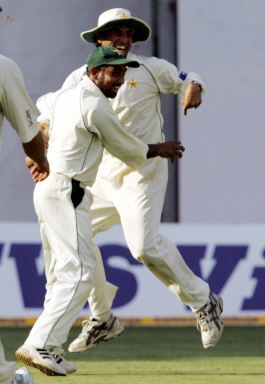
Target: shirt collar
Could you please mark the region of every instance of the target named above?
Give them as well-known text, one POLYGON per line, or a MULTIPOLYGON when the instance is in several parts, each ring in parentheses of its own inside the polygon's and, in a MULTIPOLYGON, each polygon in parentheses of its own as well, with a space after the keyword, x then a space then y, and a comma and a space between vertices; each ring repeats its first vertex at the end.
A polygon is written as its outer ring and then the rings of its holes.
POLYGON ((97 85, 85 74, 80 83, 79 82, 80 86, 81 86, 93 92, 93 94, 99 97, 104 98, 108 100, 97 85))

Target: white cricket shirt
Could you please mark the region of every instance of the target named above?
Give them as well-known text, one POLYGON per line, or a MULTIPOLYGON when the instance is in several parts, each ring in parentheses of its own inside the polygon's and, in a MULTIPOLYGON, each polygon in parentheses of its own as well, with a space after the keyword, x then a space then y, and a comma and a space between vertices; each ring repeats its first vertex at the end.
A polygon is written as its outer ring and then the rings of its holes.
POLYGON ((135 137, 125 132, 113 110, 108 100, 97 86, 90 80, 88 76, 84 76, 80 83, 75 87, 62 89, 54 93, 50 93, 41 97, 37 102, 37 106, 41 113, 45 115, 50 121, 50 136, 47 156, 50 166, 50 171, 64 174, 85 184, 91 186, 95 179, 98 167, 101 161, 104 147, 114 156, 134 168, 140 166, 146 159, 148 146, 135 137))
MULTIPOLYGON (((140 68, 128 68, 125 77, 125 83, 121 86, 115 99, 110 100, 112 107, 126 131, 129 132, 148 144, 158 143, 164 141, 163 128, 163 119, 161 109, 160 94, 173 94, 184 93, 189 83, 193 80, 199 81, 204 91, 204 84, 200 76, 192 72, 188 73, 179 72, 177 67, 165 60, 154 57, 147 57, 130 53, 126 58, 140 62, 140 68)), ((69 75, 63 85, 64 88, 76 85, 82 78, 86 70, 86 66, 83 66, 69 75)))

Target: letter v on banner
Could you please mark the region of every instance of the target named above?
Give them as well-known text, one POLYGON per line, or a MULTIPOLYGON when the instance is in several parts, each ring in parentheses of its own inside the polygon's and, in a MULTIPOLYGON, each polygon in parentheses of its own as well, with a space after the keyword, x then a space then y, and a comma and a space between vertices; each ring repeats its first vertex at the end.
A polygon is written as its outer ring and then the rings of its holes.
POLYGON ((227 283, 234 271, 240 261, 246 258, 248 246, 244 245, 216 245, 214 253, 213 258, 217 261, 213 269, 208 277, 203 276, 200 264, 201 260, 204 258, 207 247, 205 246, 189 246, 179 245, 178 248, 186 262, 195 274, 199 276, 209 283, 211 290, 219 294, 227 283))

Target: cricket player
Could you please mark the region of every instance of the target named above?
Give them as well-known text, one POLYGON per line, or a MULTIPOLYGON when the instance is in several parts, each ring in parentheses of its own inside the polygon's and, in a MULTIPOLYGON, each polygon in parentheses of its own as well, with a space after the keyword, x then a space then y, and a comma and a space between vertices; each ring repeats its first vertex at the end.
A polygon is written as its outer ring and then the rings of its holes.
MULTIPOLYGON (((35 109, 25 87, 23 76, 17 64, 12 60, 0 54, 0 127, 1 127, 4 117, 9 121, 12 127, 16 132, 20 139, 25 153, 32 158, 35 162, 37 170, 41 171, 40 181, 47 177, 49 170, 48 162, 45 156, 45 150, 42 136, 37 125, 37 117, 35 109)), ((33 379, 31 373, 24 367, 16 370, 14 362, 7 362, 5 359, 4 349, 0 339, 0 382, 4 384, 33 384, 33 379)), ((1 146, 1 133, 0 131, 0 148, 1 146)))
POLYGON ((76 371, 75 364, 58 355, 62 354, 61 346, 66 342, 69 331, 84 305, 95 285, 97 262, 96 254, 98 251, 92 240, 90 204, 93 198, 89 189, 94 183, 103 152, 103 145, 113 157, 121 159, 129 168, 137 169, 150 158, 159 156, 173 160, 176 155, 180 159, 184 148, 179 141, 173 141, 147 145, 124 130, 109 103, 109 99, 115 98, 124 81, 124 77, 127 67, 138 68, 140 64, 134 60, 126 59, 117 48, 101 46, 95 49, 87 58, 87 73, 78 85, 72 88, 62 89, 53 94, 48 94, 40 98, 37 104, 41 112, 47 113, 50 123, 50 136, 47 154, 50 167, 50 175, 46 180, 36 183, 34 194, 34 203, 39 222, 44 252, 45 268, 47 277, 46 294, 43 312, 37 320, 24 344, 17 350, 16 355, 18 359, 48 375, 65 376, 76 371))
MULTIPOLYGON (((141 166, 133 169, 121 160, 113 157, 106 149, 94 184, 91 190, 94 199, 91 207, 92 217, 92 230, 94 235, 111 227, 121 221, 127 244, 134 258, 141 262, 185 305, 189 306, 197 318, 197 327, 201 334, 202 343, 204 348, 214 347, 221 337, 223 330, 223 323, 220 316, 223 310, 222 298, 211 292, 208 284, 193 273, 186 264, 176 246, 159 232, 160 222, 167 184, 168 172, 166 159, 160 158, 149 159, 141 166)), ((110 101, 114 111, 118 116, 125 130, 147 143, 164 142, 163 125, 163 118, 160 105, 160 94, 174 94, 183 93, 183 114, 187 114, 188 109, 199 107, 205 87, 200 76, 192 72, 188 73, 182 72, 166 60, 134 54, 130 52, 132 43, 149 40, 152 28, 142 20, 132 16, 129 10, 121 8, 115 8, 102 13, 99 17, 97 27, 81 33, 81 37, 84 41, 101 46, 112 46, 119 49, 129 59, 140 62, 140 68, 128 68, 125 77, 125 82, 121 87, 116 98, 110 101)), ((109 304, 115 296, 115 287, 108 285, 108 295, 104 296, 103 291, 105 276, 102 264, 98 261, 96 285, 88 300, 92 316, 83 322, 83 328, 78 338, 69 345, 69 352, 79 352, 94 348, 101 340, 109 340, 122 333, 123 327, 119 319, 112 314, 109 304)), ((81 67, 70 75, 63 84, 65 88, 79 83, 85 72, 85 67, 81 67)), ((47 120, 42 121, 49 124, 47 120)))

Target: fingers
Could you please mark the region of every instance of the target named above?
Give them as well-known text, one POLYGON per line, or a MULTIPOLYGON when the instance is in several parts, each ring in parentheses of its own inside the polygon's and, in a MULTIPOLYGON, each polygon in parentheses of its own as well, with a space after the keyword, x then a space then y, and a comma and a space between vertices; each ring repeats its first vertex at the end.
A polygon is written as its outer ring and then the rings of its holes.
POLYGON ((179 159, 182 158, 183 154, 184 150, 185 152, 185 147, 181 144, 182 143, 178 141, 177 140, 175 149, 176 153, 175 151, 175 157, 176 155, 179 159))
POLYGON ((187 115, 188 109, 192 109, 192 108, 196 109, 201 105, 202 101, 201 96, 200 98, 192 99, 188 99, 182 98, 184 99, 180 101, 179 104, 183 105, 183 114, 186 115, 187 115))
POLYGON ((46 172, 42 172, 44 173, 39 174, 39 176, 33 180, 37 183, 38 182, 40 182, 44 180, 48 177, 48 173, 46 172))
POLYGON ((188 109, 192 109, 192 108, 196 109, 200 106, 201 102, 198 102, 194 103, 186 104, 182 103, 184 104, 183 111, 183 113, 186 117, 188 110, 188 109))
POLYGON ((185 151, 185 147, 182 145, 178 145, 178 147, 179 151, 185 152, 183 151, 185 151))
POLYGON ((183 154, 184 150, 185 152, 185 147, 180 143, 182 142, 176 141, 171 143, 171 149, 169 153, 171 152, 171 155, 167 156, 169 157, 172 164, 174 163, 175 157, 182 158, 183 154))
POLYGON ((38 167, 35 165, 33 166, 32 167, 30 171, 30 174, 33 175, 36 173, 40 172, 39 171, 38 167))
POLYGON ((184 115, 188 114, 187 113, 187 108, 188 110, 186 103, 185 105, 185 101, 183 98, 179 103, 180 105, 184 105, 183 106, 182 110, 184 115))
POLYGON ((48 177, 48 173, 46 172, 42 172, 38 173, 35 173, 32 178, 32 179, 35 183, 40 182, 44 180, 48 177))
POLYGON ((176 154, 178 157, 182 157, 184 150, 185 152, 185 147, 180 143, 182 142, 176 142, 176 148, 175 146, 176 154))
POLYGON ((32 180, 36 183, 45 180, 48 176, 49 173, 40 169, 36 166, 33 166, 30 171, 31 176, 32 174, 32 180))

